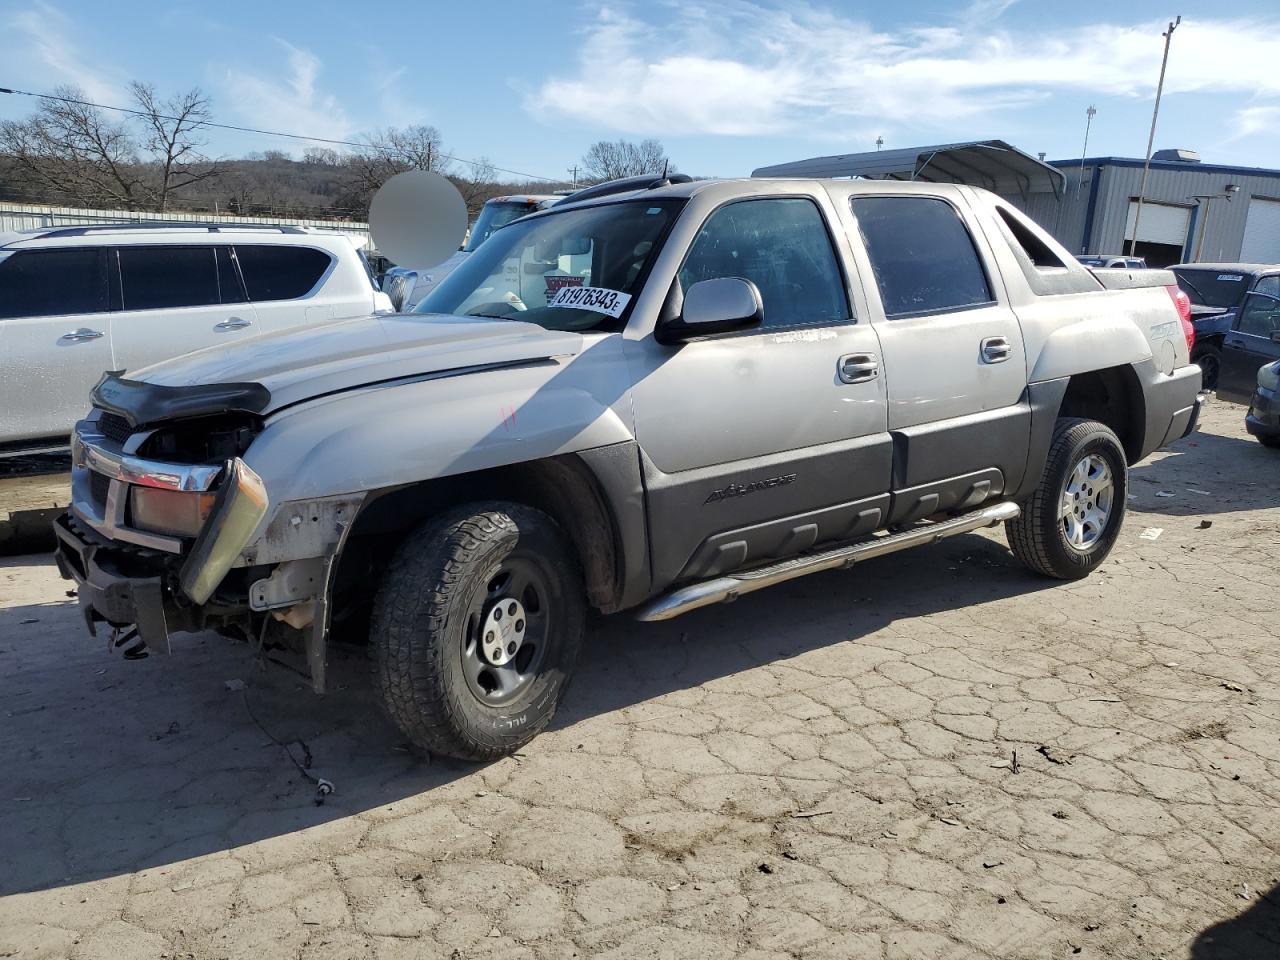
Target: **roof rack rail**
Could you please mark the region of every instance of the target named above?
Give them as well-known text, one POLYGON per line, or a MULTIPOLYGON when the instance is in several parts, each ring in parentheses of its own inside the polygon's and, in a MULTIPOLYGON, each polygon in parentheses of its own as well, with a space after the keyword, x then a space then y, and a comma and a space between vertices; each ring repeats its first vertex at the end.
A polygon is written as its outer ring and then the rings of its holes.
POLYGON ((652 174, 639 175, 607 181, 596 185, 584 188, 567 196, 561 203, 568 203, 622 193, 648 189, 654 189, 672 184, 691 182, 693 178, 686 174, 672 174, 668 176, 656 176, 652 174))
POLYGON ((304 234, 308 232, 307 228, 295 225, 281 224, 239 224, 224 222, 190 221, 146 221, 132 222, 126 221, 106 224, 89 224, 65 227, 43 228, 35 228, 45 237, 69 237, 84 236, 91 233, 101 232, 183 228, 217 233, 225 229, 237 230, 244 229, 274 230, 286 234, 304 234))

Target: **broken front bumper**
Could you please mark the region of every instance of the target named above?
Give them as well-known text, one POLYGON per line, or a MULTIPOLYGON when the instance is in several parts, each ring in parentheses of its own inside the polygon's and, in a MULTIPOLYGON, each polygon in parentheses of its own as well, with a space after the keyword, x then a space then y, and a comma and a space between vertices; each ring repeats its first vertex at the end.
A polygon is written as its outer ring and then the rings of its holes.
POLYGON ((56 535, 55 561, 62 576, 76 583, 80 607, 90 633, 96 635, 96 623, 104 622, 114 627, 136 625, 141 640, 154 651, 169 652, 170 619, 176 624, 184 621, 183 612, 166 599, 163 564, 153 556, 117 550, 95 541, 67 514, 53 521, 56 535))
POLYGON ((136 625, 139 636, 150 649, 168 653, 170 631, 198 629, 201 625, 201 608, 237 561, 268 510, 268 499, 261 480, 239 457, 218 465, 183 465, 147 461, 131 456, 97 432, 92 421, 84 421, 73 436, 72 502, 70 511, 54 523, 57 536, 56 562, 63 576, 76 582, 81 606, 91 634, 99 621, 118 627, 136 625), (130 490, 148 486, 183 494, 217 490, 216 500, 195 541, 136 528, 131 518, 130 490))

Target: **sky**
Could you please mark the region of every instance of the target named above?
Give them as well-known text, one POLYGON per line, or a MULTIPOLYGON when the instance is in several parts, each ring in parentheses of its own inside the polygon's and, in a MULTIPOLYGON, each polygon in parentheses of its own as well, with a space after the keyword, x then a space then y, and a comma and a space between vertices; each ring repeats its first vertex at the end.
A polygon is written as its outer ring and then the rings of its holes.
MULTIPOLYGON (((1088 155, 1141 157, 1145 151, 1166 23, 1180 11, 1146 2, 1065 4, 1026 0, 891 3, 668 0, 598 4, 494 0, 382 2, 221 0, 217 3, 61 0, 0 0, 0 86, 38 92, 73 83, 98 102, 127 105, 130 80, 149 82, 165 95, 198 86, 210 96, 217 121, 333 139, 356 139, 384 126, 435 125, 451 154, 546 178, 563 178, 593 140, 657 137, 680 170, 701 175, 741 176, 759 166, 820 155, 892 148, 995 137, 1055 160, 1081 157, 1087 108, 1095 105, 1088 155)), ((1194 148, 1206 162, 1280 168, 1280 9, 1273 0, 1236 0, 1228 5, 1199 4, 1175 31, 1154 148, 1194 148)), ((272 137, 210 130, 206 153, 227 158, 272 148, 300 155, 307 143, 272 137)), ((31 98, 0 94, 0 119, 24 117, 36 106, 31 98)))

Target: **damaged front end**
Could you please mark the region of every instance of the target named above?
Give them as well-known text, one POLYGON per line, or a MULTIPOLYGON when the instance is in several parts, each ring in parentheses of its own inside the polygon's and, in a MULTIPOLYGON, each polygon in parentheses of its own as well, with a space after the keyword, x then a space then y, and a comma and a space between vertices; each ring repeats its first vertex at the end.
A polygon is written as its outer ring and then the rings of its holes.
POLYGON ((242 456, 263 425, 259 413, 270 397, 260 386, 236 384, 186 388, 155 387, 109 374, 94 392, 95 410, 76 426, 72 439, 72 495, 70 510, 55 522, 57 566, 64 577, 77 583, 80 605, 91 635, 102 623, 156 652, 169 652, 171 633, 212 628, 242 637, 262 637, 271 623, 284 626, 305 649, 315 690, 324 692, 327 639, 335 565, 363 496, 273 504, 263 482, 242 456))

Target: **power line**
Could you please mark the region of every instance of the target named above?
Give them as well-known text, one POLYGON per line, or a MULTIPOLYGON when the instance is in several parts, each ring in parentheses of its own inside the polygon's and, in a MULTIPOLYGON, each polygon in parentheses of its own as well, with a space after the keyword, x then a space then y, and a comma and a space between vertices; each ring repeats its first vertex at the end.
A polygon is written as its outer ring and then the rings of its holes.
MULTIPOLYGON (((377 150, 386 153, 394 152, 373 144, 329 138, 319 137, 206 121, 193 124, 193 128, 208 127, 261 135, 287 138, 297 140, 377 150)), ((0 93, 17 95, 109 110, 141 117, 148 117, 154 115, 139 110, 50 94, 43 94, 11 88, 0 87, 0 93)), ((489 166, 496 171, 535 180, 553 183, 565 183, 565 180, 541 176, 451 155, 441 154, 439 158, 467 164, 473 167, 489 166)), ((189 119, 160 114, 153 114, 158 118, 177 122, 189 119)))

